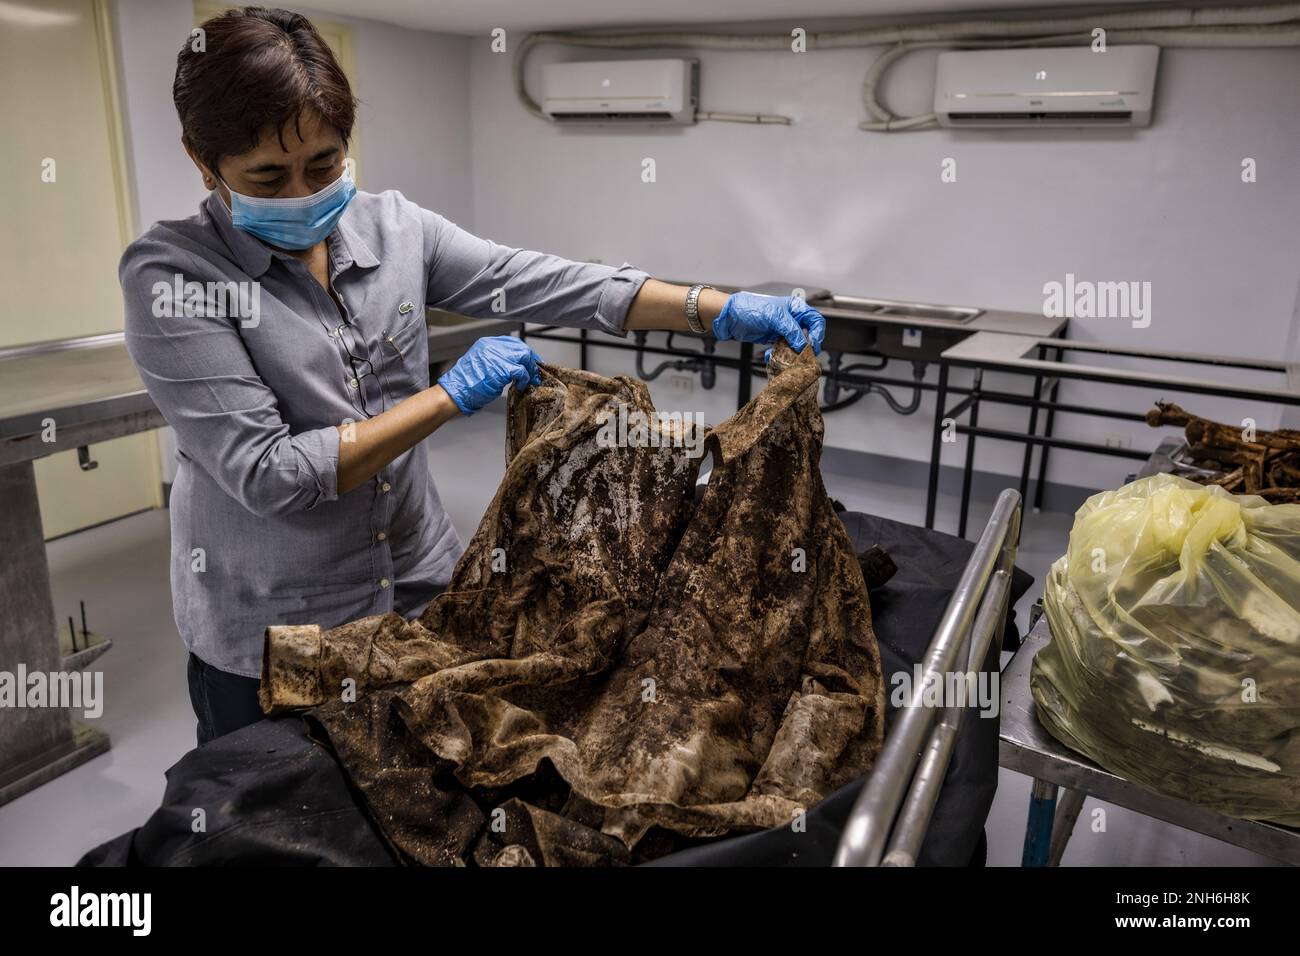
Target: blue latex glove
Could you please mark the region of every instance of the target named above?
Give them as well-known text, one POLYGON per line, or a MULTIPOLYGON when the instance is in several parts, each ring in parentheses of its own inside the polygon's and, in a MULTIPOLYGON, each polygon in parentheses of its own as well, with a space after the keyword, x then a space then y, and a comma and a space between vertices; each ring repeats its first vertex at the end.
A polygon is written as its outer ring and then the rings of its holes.
POLYGON ((541 379, 537 368, 540 358, 526 343, 512 336, 497 336, 478 339, 450 370, 437 379, 462 413, 468 416, 495 400, 512 381, 521 392, 531 385, 541 385, 541 379))
MULTIPOLYGON (((815 353, 819 355, 825 332, 825 318, 796 296, 780 297, 738 291, 730 296, 712 326, 714 337, 720 340, 734 340, 763 344, 773 343, 782 338, 797 352, 802 350, 807 341, 811 340, 815 353)), ((770 359, 770 348, 764 358, 770 359)))

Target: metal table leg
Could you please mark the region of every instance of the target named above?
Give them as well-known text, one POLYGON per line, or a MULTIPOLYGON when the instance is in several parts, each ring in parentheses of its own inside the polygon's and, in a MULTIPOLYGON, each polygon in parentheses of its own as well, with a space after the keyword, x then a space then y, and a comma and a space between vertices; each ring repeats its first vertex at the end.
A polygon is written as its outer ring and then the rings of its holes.
MULTIPOLYGON (((968 442, 964 461, 958 530, 958 536, 964 538, 966 534, 967 515, 973 477, 976 436, 973 432, 966 435, 968 442)), ((979 407, 983 369, 977 369, 974 374, 973 386, 970 396, 970 428, 978 428, 979 407)))
POLYGON ((948 380, 948 365, 940 360, 939 368, 931 451, 930 469, 928 482, 925 525, 926 530, 933 530, 936 509, 941 456, 942 438, 946 408, 948 380))
POLYGON ((752 376, 750 370, 752 366, 754 351, 753 343, 741 342, 740 349, 738 376, 737 409, 741 408, 750 401, 752 390, 752 376))
MULTIPOLYGON (((1041 448, 1033 506, 1035 512, 1041 511, 1045 494, 1048 459, 1050 451, 1050 444, 1044 444, 1041 448)), ((1048 400, 1050 404, 1047 411, 1044 435, 1048 438, 1052 437, 1055 419, 1056 405, 1060 384, 1060 379, 1056 377, 1048 391, 1048 400)), ((1056 360, 1061 361, 1061 349, 1056 349, 1056 360)))
MULTIPOLYGON (((1028 441, 1025 446, 1019 489, 1022 499, 1028 500, 1028 490, 1029 478, 1033 462, 1034 444, 1028 441)), ((1033 437, 1036 433, 1038 417, 1038 402, 1041 398, 1043 382, 1042 375, 1034 377, 1033 397, 1035 404, 1031 406, 1028 424, 1027 436, 1033 437)), ((1046 454, 1046 446, 1044 446, 1042 454, 1046 454)))
POLYGON ((1044 867, 1048 863, 1057 795, 1057 785, 1036 778, 1033 783, 1026 825, 1022 862, 1023 867, 1044 867))
POLYGON ((1049 855, 1047 865, 1051 867, 1059 866, 1081 810, 1086 796, 1081 790, 1063 789, 1058 799, 1052 831, 1049 855))
MULTIPOLYGON (((59 647, 33 461, 24 461, 0 467, 0 622, 0 671, 48 674, 68 670, 77 662, 63 659, 59 647)), ((6 803, 110 748, 108 735, 73 721, 68 710, 52 706, 7 708, 0 722, 0 804, 6 803)), ((26 694, 27 687, 16 687, 17 693, 26 694)))

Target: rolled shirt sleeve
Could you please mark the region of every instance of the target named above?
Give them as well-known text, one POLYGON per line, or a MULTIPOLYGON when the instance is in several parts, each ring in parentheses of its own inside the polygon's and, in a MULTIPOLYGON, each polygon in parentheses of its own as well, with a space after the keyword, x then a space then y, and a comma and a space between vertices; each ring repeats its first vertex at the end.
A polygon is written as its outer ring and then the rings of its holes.
POLYGON ((118 269, 125 300, 125 343, 150 396, 177 435, 179 450, 197 462, 217 483, 223 491, 259 517, 312 509, 321 502, 336 499, 340 433, 332 426, 292 433, 280 416, 276 396, 259 375, 238 331, 239 318, 205 313, 215 310, 191 308, 174 294, 177 274, 187 281, 229 280, 228 276, 206 275, 177 247, 146 235, 128 247, 118 269))
POLYGON ((474 317, 504 318, 597 330, 626 337, 625 322, 629 307, 649 275, 626 264, 618 267, 575 261, 552 255, 508 247, 470 234, 433 211, 422 210, 428 269, 427 305, 474 317))

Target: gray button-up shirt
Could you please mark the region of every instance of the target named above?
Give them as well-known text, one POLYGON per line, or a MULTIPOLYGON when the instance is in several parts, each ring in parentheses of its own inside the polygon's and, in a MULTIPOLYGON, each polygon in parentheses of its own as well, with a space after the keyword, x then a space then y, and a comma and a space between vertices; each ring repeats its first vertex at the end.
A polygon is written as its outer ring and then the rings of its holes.
POLYGON ((436 492, 426 451, 420 444, 391 462, 374 479, 341 496, 336 492, 340 426, 376 415, 430 385, 425 307, 437 307, 470 316, 540 321, 623 334, 624 316, 647 275, 629 267, 614 268, 510 248, 476 237, 393 191, 355 196, 328 242, 331 284, 343 307, 343 315, 303 263, 232 227, 230 213, 217 193, 211 193, 194 218, 157 223, 127 249, 118 270, 125 298, 126 344, 149 393, 177 435, 178 466, 171 494, 171 580, 176 623, 190 651, 218 669, 259 677, 264 628, 275 623, 317 623, 327 628, 390 609, 411 617, 447 582, 462 546, 436 492))

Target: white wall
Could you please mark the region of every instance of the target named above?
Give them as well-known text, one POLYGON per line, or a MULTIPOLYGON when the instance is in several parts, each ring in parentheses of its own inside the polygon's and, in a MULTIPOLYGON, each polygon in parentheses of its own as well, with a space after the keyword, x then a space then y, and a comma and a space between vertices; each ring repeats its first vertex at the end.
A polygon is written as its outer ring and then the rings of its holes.
POLYGON ((193 5, 162 0, 117 0, 115 12, 121 91, 126 121, 127 146, 136 202, 135 226, 141 233, 155 221, 192 215, 207 192, 180 144, 181 131, 171 97, 177 54, 193 25, 193 5))
MULTIPOLYGON (((1300 207, 1293 166, 1300 149, 1300 50, 1163 52, 1155 126, 1141 131, 934 131, 885 135, 859 132, 861 76, 876 51, 701 53, 703 109, 784 113, 798 120, 792 127, 708 123, 676 130, 559 130, 524 113, 512 95, 509 59, 475 40, 472 61, 475 220, 480 233, 504 242, 613 262, 627 260, 661 277, 742 284, 776 280, 827 286, 836 292, 1028 311, 1042 310, 1044 283, 1072 272, 1081 279, 1151 281, 1154 321, 1142 331, 1121 320, 1075 320, 1070 337, 1141 347, 1269 358, 1285 354, 1296 303, 1300 207), (1258 161, 1259 183, 1242 184, 1239 163, 1247 155, 1258 161), (940 183, 940 162, 947 156, 958 160, 957 183, 940 183), (640 181, 642 158, 657 162, 657 183, 640 181)), ((927 460, 932 403, 911 419, 898 418, 875 397, 828 417, 827 443, 927 460)), ((926 111, 932 91, 933 55, 915 53, 887 77, 885 101, 904 113, 926 111)), ((1051 480, 1094 487, 1113 486, 1132 463, 1066 453, 1054 456, 1051 480)), ((1058 433, 1097 441, 1112 433, 1129 434, 1135 448, 1156 444, 1146 427, 1078 418, 1059 422, 1058 433)), ((1083 386, 1062 391, 1062 399, 1144 411, 1158 394, 1145 390, 1122 394, 1083 386)), ((714 422, 727 413, 733 393, 725 377, 715 397, 661 395, 661 400, 703 409, 714 422)), ((978 468, 1018 472, 1021 449, 982 443, 978 468)), ((1185 400, 1199 412, 1227 417, 1253 413, 1266 428, 1278 413, 1203 399, 1185 400)), ((546 58, 602 58, 602 52, 545 46, 530 61, 530 81, 546 58)), ((1023 429, 1024 411, 986 412, 981 424, 1023 429)), ((595 351, 597 369, 625 369, 619 353, 595 351)))
POLYGON ((473 168, 471 163, 469 39, 398 27, 366 20, 346 19, 353 25, 358 74, 359 115, 358 128, 364 153, 363 188, 374 193, 395 187, 419 205, 434 209, 469 229, 473 223, 473 168))

